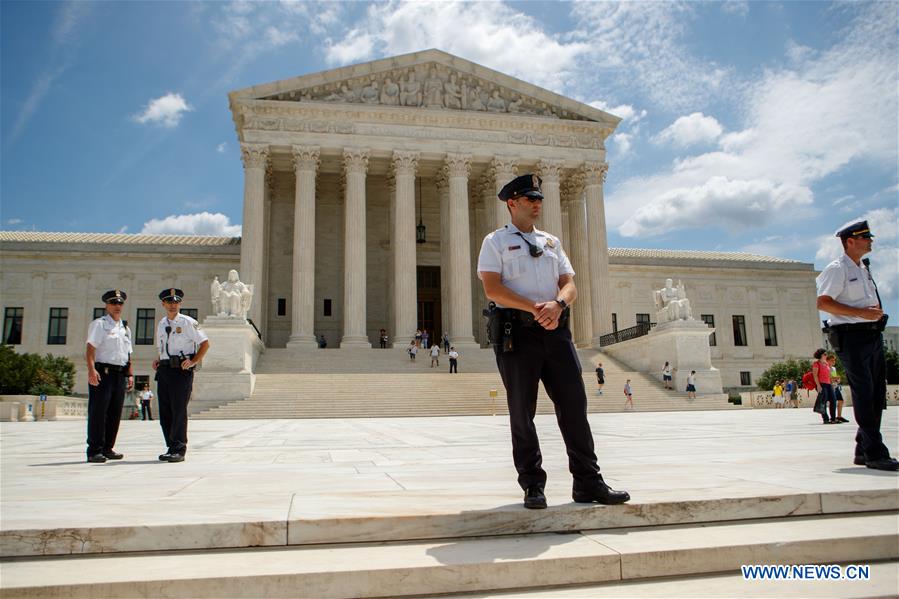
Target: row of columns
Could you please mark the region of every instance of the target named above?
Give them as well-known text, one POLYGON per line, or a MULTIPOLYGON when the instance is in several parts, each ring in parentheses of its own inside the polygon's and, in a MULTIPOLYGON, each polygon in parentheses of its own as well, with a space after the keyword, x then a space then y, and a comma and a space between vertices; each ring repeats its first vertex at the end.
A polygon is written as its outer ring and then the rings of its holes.
MULTIPOLYGON (((578 277, 579 300, 574 305, 574 338, 580 344, 598 345, 600 335, 611 331, 608 255, 602 187, 608 166, 601 162, 588 162, 562 185, 563 162, 541 160, 536 171, 543 180, 543 217, 538 227, 569 241, 567 250, 578 277), (562 203, 563 186, 567 197, 569 235, 563 235, 562 203)), ((476 344, 472 329, 472 278, 468 189, 471 170, 471 155, 450 152, 437 178, 441 207, 441 266, 445 283, 447 329, 455 344, 462 347, 476 344)), ((293 146, 292 153, 296 182, 293 244, 292 325, 288 346, 315 347, 315 226, 316 180, 320 163, 320 148, 308 146, 293 146)), ((345 177, 343 336, 340 347, 370 347, 366 324, 366 205, 365 186, 370 154, 366 149, 348 148, 343 151, 343 169, 345 177)), ((419 153, 397 150, 393 153, 390 176, 394 277, 394 339, 411 339, 417 327, 417 305, 415 219, 415 181, 418 171, 419 153)), ((245 173, 241 270, 242 280, 255 286, 259 301, 254 302, 249 317, 261 324, 266 300, 264 285, 264 189, 269 150, 265 145, 243 144, 241 149, 245 173)), ((487 205, 487 226, 492 230, 510 222, 506 206, 495 199, 495 194, 518 173, 516 158, 496 156, 489 166, 483 188, 494 190, 492 211, 487 205)))

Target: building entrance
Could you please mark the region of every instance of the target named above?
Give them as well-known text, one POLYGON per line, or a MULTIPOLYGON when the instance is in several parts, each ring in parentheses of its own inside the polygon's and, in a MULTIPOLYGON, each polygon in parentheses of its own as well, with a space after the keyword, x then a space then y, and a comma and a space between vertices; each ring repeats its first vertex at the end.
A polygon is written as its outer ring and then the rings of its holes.
POLYGON ((417 328, 423 331, 428 331, 429 336, 432 343, 437 342, 443 333, 441 317, 442 316, 440 286, 440 266, 417 266, 417 328))

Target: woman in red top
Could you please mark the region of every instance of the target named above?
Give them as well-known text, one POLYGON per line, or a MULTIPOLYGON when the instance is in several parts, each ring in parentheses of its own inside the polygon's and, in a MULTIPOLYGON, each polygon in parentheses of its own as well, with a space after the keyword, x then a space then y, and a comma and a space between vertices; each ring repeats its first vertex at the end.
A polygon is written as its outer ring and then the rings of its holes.
POLYGON ((836 418, 836 399, 833 390, 831 380, 830 364, 827 360, 827 352, 823 349, 819 349, 814 352, 815 361, 812 365, 812 372, 818 394, 816 405, 820 402, 824 404, 829 410, 830 414, 829 419, 826 411, 821 413, 823 420, 823 424, 835 424, 838 422, 836 418))

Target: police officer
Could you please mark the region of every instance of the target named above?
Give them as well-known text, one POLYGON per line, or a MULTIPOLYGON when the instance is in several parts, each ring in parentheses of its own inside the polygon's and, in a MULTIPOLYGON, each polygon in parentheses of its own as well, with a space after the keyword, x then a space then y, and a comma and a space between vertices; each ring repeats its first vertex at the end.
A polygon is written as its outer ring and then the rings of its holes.
POLYGON ((868 268, 868 260, 861 258, 872 250, 873 236, 866 221, 857 221, 837 231, 836 236, 840 238, 844 249, 844 254, 826 266, 817 279, 817 309, 832 316, 825 321, 825 331, 832 347, 843 364, 852 394, 853 410, 858 429, 856 440, 854 463, 874 469, 892 471, 899 471, 899 461, 891 457, 880 432, 882 412, 886 407, 886 389, 885 360, 882 335, 888 316, 884 314, 875 283, 868 268))
POLYGON ((105 305, 106 314, 92 321, 88 329, 86 347, 86 358, 89 387, 89 396, 87 430, 87 461, 93 463, 103 463, 109 460, 119 460, 125 456, 113 450, 120 423, 126 389, 131 391, 134 382, 130 357, 132 352, 131 332, 121 318, 127 295, 123 290, 116 289, 105 292, 101 298, 105 305))
POLYGON ((542 207, 541 179, 529 173, 513 179, 501 189, 498 198, 507 204, 512 223, 487 235, 483 242, 478 262, 478 275, 492 304, 489 314, 491 342, 494 346, 498 368, 507 392, 514 462, 518 473, 518 481, 524 492, 524 507, 531 509, 547 508, 544 492, 546 477, 534 421, 539 381, 543 384, 554 406, 569 458, 569 468, 574 478, 573 499, 581 503, 619 504, 631 499, 627 492, 613 490, 605 484, 599 470, 587 414, 587 403, 580 364, 567 325, 569 305, 575 301, 577 293, 573 279, 574 272, 558 238, 534 227, 542 207))
POLYGON ((184 293, 181 289, 171 288, 162 291, 159 295, 166 314, 157 325, 156 335, 159 358, 152 363, 156 372, 159 419, 167 447, 167 452, 159 456, 159 461, 174 462, 183 462, 187 447, 187 407, 192 391, 194 368, 201 362, 209 347, 208 337, 199 327, 196 320, 179 312, 184 293))

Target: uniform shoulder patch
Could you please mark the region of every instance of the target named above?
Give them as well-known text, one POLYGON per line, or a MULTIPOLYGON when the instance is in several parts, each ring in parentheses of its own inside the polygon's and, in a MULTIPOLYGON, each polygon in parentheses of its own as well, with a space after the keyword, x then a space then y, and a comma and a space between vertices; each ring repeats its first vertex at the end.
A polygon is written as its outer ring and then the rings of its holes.
POLYGON ((555 248, 555 242, 552 238, 548 237, 546 240, 546 247, 548 247, 552 249, 555 248))

